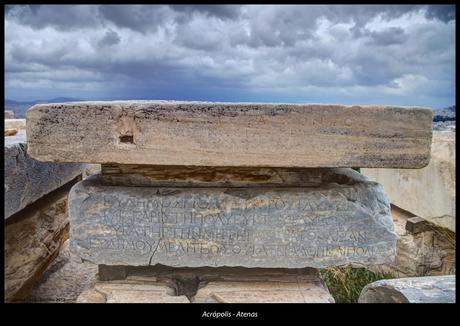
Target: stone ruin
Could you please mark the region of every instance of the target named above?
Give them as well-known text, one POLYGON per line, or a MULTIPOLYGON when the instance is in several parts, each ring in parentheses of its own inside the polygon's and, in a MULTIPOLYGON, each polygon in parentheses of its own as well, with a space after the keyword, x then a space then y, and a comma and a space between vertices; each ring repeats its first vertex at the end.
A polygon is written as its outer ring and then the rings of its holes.
POLYGON ((426 166, 430 159, 432 114, 430 109, 367 106, 261 104, 154 101, 121 101, 117 102, 86 102, 36 105, 27 111, 28 154, 37 161, 60 163, 102 163, 102 172, 77 183, 71 190, 68 201, 70 222, 70 249, 78 256, 99 266, 98 283, 80 295, 78 302, 222 302, 229 303, 260 302, 334 302, 318 272, 318 268, 349 265, 362 266, 390 263, 395 260, 396 240, 389 199, 379 183, 370 181, 350 167, 417 169, 426 166))
POLYGON ((76 163, 54 163, 40 162, 33 159, 27 154, 26 127, 25 119, 5 119, 5 131, 4 156, 4 224, 5 230, 4 234, 5 280, 5 302, 21 302, 29 296, 34 286, 59 252, 62 243, 68 236, 69 224, 66 206, 68 193, 71 186, 81 179, 83 165, 76 163))
POLYGON ((371 267, 378 272, 389 273, 397 277, 435 276, 455 274, 456 266, 456 221, 456 160, 455 131, 439 131, 433 130, 430 164, 421 169, 361 169, 361 173, 371 180, 382 184, 391 202, 393 219, 398 237, 397 246, 397 256, 395 262, 389 265, 383 265, 371 267))
POLYGON ((404 278, 377 281, 367 285, 362 291, 357 303, 455 303, 455 275, 445 275, 443 276, 408 277, 404 278))

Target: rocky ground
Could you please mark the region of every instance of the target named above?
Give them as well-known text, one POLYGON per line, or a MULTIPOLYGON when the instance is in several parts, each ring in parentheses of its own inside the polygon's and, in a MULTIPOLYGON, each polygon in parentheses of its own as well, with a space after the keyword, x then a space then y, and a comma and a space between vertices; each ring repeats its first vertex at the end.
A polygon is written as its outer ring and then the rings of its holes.
POLYGON ((31 295, 26 301, 32 303, 71 303, 75 302, 80 293, 91 286, 96 281, 97 265, 89 263, 82 263, 80 258, 71 253, 69 249, 69 241, 67 240, 64 244, 58 256, 44 274, 41 280, 34 289, 31 295))

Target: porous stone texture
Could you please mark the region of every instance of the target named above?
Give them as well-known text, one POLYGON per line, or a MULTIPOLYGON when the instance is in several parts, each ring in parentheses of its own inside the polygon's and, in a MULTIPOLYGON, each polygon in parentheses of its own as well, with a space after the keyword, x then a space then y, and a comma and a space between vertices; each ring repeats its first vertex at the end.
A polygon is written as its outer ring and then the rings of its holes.
POLYGON ((264 186, 243 188, 239 187, 139 187, 107 186, 102 184, 100 174, 90 177, 74 186, 69 195, 71 227, 71 249, 82 258, 98 264, 143 266, 158 264, 193 267, 208 266, 282 267, 310 267, 319 268, 334 265, 346 265, 351 263, 361 265, 387 263, 394 261, 396 241, 388 199, 379 184, 369 181, 362 175, 350 169, 328 169, 314 170, 306 169, 304 179, 312 181, 308 187, 282 187, 264 186))
POLYGON ((456 189, 455 185, 456 181, 455 172, 456 168, 455 159, 455 132, 449 132, 435 131, 433 134, 433 139, 430 162, 428 166, 422 169, 363 169, 360 171, 372 180, 382 184, 392 203, 399 207, 410 212, 435 224, 455 232, 456 200, 456 189))
POLYGON ((432 111, 426 108, 379 106, 353 106, 306 104, 274 104, 150 101, 119 101, 115 102, 84 102, 49 104, 38 104, 27 110, 27 130, 30 155, 39 161, 168 165, 220 166, 311 167, 355 167, 418 168, 426 166, 429 160, 432 132, 432 111))
POLYGON ((77 303, 190 303, 186 296, 179 296, 175 295, 174 290, 166 284, 160 283, 153 278, 149 279, 140 279, 142 280, 131 279, 123 281, 97 282, 94 286, 89 289, 84 291, 77 299, 77 303))
POLYGON ((456 244, 455 233, 426 221, 425 231, 416 233, 412 233, 407 230, 407 222, 414 216, 392 204, 392 215, 396 233, 398 238, 397 242, 396 257, 393 263, 373 266, 368 267, 373 271, 390 274, 395 277, 428 276, 455 274, 456 268, 456 244))
POLYGON ((69 240, 66 240, 60 249, 59 254, 43 275, 34 288, 31 295, 24 301, 30 303, 71 303, 75 302, 80 294, 85 290, 89 289, 96 282, 97 270, 97 265, 87 262, 83 262, 81 258, 70 252, 69 247, 69 240))
POLYGON ((362 291, 359 298, 358 303, 455 303, 455 275, 449 275, 447 276, 434 276, 381 280, 367 285, 362 291))
POLYGON ((67 197, 70 187, 65 187, 48 195, 5 222, 5 249, 4 253, 5 259, 5 301, 10 302, 22 301, 30 294, 33 287, 40 278, 45 270, 57 255, 62 244, 68 237, 69 222, 67 212, 67 197))
POLYGON ((9 110, 5 110, 4 113, 5 111, 4 115, 4 119, 14 119, 14 112, 9 110))
POLYGON ((25 131, 26 127, 26 119, 5 119, 4 121, 5 129, 9 128, 24 129, 25 131))
POLYGON ((193 303, 334 303, 334 299, 323 284, 316 282, 304 282, 296 280, 285 280, 281 279, 269 281, 224 281, 210 282, 200 288, 192 300, 193 303))
MULTIPOLYGON (((327 169, 295 168, 279 168, 217 167, 171 166, 131 165, 109 164, 102 164, 102 171, 101 181, 104 185, 121 186, 185 187, 240 187, 244 188, 261 187, 309 187, 313 188, 318 187, 322 184, 337 182, 337 178, 342 178, 342 182, 350 181, 345 175, 341 176, 336 173, 327 173, 327 169)), ((356 177, 360 175, 354 174, 356 177)))
POLYGON ((25 130, 20 130, 15 136, 5 137, 4 163, 5 183, 5 196, 4 207, 5 219, 24 208, 38 199, 63 185, 81 174, 81 164, 59 163, 45 163, 36 161, 28 156, 25 130))

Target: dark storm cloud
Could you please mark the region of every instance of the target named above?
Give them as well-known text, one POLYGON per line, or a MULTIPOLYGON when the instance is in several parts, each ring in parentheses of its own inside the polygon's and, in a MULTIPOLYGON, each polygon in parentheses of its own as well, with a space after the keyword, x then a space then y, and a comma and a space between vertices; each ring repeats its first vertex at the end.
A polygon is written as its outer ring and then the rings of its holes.
POLYGON ((407 36, 402 28, 396 27, 392 27, 380 32, 369 32, 368 35, 373 40, 370 42, 376 45, 386 46, 396 44, 401 44, 405 42, 407 38, 407 36))
POLYGON ((154 31, 161 25, 167 22, 168 18, 171 16, 171 12, 168 7, 164 6, 127 5, 103 5, 99 7, 99 11, 103 19, 112 23, 121 28, 127 28, 144 33, 150 31, 154 31))
POLYGON ((98 43, 99 46, 109 46, 117 44, 121 41, 120 40, 119 34, 112 30, 108 30, 104 36, 98 43))
MULTIPOLYGON (((67 5, 6 5, 5 9, 8 16, 19 21, 23 24, 36 28, 43 28, 47 26, 52 26, 63 29, 91 27, 108 20, 118 26, 144 32, 148 29, 164 23, 167 18, 172 18, 182 22, 185 16, 175 16, 174 13, 184 13, 188 16, 194 13, 202 13, 209 16, 225 19, 237 19, 242 16, 243 6, 235 5, 172 5, 168 6, 160 5, 84 5, 71 6, 67 5)), ((437 19, 447 22, 455 19, 455 5, 334 5, 330 6, 290 5, 285 7, 277 6, 272 7, 275 11, 279 11, 281 18, 276 24, 291 27, 293 23, 299 24, 303 27, 311 28, 316 18, 322 16, 326 17, 331 21, 337 23, 353 20, 359 28, 378 14, 387 19, 397 18, 406 13, 425 8, 427 19, 437 19), (304 19, 299 19, 300 15, 304 19)), ((261 6, 254 5, 251 14, 257 11, 262 12, 261 6)))
POLYGON ((172 5, 171 8, 176 11, 186 13, 191 13, 198 12, 203 13, 208 15, 225 19, 233 19, 238 18, 241 14, 241 6, 235 5, 172 5))
POLYGON ((204 89, 214 90, 215 94, 233 94, 237 100, 244 94, 264 93, 269 99, 276 95, 285 100, 315 96, 314 99, 355 98, 391 98, 403 98, 407 101, 431 95, 430 101, 440 101, 436 96, 453 97, 455 81, 454 71, 455 43, 455 6, 397 5, 272 6, 160 5, 76 5, 6 6, 6 70, 7 90, 17 91, 40 87, 58 92, 70 91, 139 94, 158 94, 160 90, 167 94, 189 94, 204 89))
POLYGON ((93 27, 99 24, 100 22, 96 14, 96 7, 92 6, 85 6, 81 5, 77 6, 57 5, 28 5, 26 6, 11 6, 7 13, 8 18, 16 20, 22 25, 29 26, 35 29, 42 29, 48 26, 54 27, 59 30, 68 30, 78 28, 84 28, 93 27))
POLYGON ((431 19, 434 18, 438 19, 444 22, 448 22, 455 19, 456 17, 455 9, 455 5, 431 5, 433 6, 428 6, 428 9, 426 14, 427 18, 431 19))

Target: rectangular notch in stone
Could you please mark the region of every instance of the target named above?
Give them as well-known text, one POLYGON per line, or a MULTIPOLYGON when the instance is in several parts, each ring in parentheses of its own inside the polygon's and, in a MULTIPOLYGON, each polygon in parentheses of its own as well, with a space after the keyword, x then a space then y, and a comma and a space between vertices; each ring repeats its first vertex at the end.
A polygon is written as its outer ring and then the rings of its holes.
POLYGON ((131 135, 121 135, 119 138, 120 143, 128 143, 132 144, 134 143, 133 138, 133 136, 131 135))

